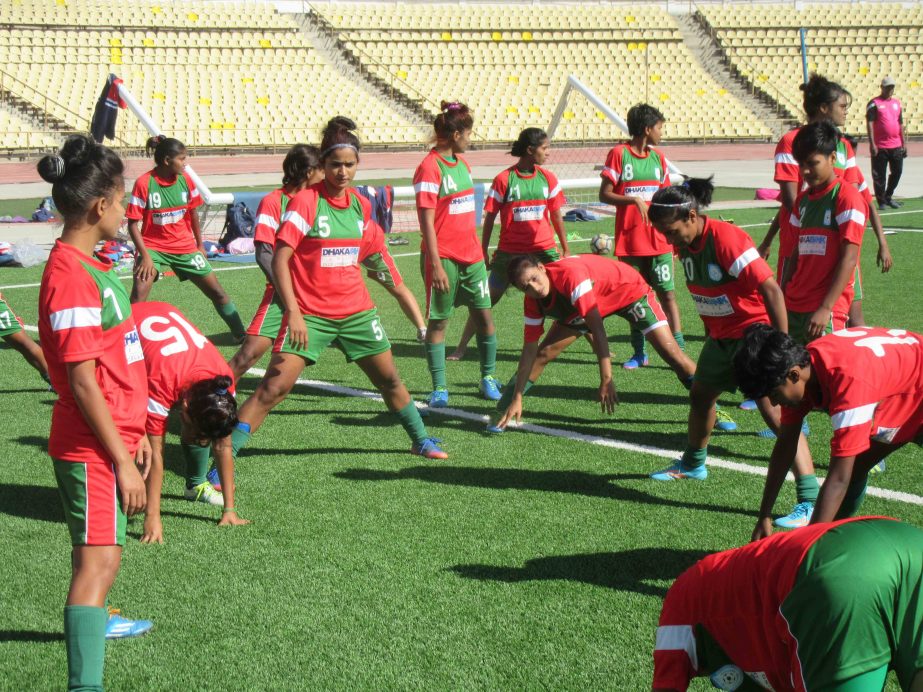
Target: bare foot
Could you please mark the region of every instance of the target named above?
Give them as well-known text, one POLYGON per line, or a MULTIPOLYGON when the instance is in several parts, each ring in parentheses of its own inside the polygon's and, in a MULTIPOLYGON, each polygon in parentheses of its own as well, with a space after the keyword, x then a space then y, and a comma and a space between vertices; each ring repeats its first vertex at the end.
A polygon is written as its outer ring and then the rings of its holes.
POLYGON ((455 348, 457 349, 445 357, 447 361, 459 361, 463 359, 466 353, 467 349, 461 348, 455 348))

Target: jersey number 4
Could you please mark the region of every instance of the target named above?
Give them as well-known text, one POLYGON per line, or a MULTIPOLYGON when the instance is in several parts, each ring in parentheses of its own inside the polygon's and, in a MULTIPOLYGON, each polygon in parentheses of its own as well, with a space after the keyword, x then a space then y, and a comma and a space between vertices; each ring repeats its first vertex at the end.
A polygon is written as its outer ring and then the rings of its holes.
POLYGON ((190 342, 196 349, 202 349, 208 341, 206 337, 199 332, 179 314, 172 311, 168 313, 170 319, 160 316, 152 316, 145 319, 140 326, 140 333, 146 339, 156 342, 170 342, 161 348, 161 354, 165 357, 190 350, 190 342), (158 330, 158 328, 166 325, 166 329, 158 330), (171 320, 175 323, 171 325, 171 320))

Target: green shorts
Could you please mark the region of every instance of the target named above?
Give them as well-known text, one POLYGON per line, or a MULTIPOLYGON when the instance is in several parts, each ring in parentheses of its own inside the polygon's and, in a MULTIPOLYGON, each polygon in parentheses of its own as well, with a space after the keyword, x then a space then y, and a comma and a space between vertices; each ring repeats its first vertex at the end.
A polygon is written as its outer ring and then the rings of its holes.
POLYGON ((463 264, 450 259, 441 258, 441 264, 448 277, 449 290, 444 293, 435 290, 432 285, 432 272, 423 252, 420 259, 427 297, 426 306, 428 320, 444 320, 451 317, 455 307, 464 306, 475 309, 489 309, 491 304, 486 267, 484 262, 480 261, 470 264, 463 264))
POLYGON ((21 320, 9 307, 0 295, 0 338, 11 336, 23 331, 21 320))
POLYGON ((736 392, 738 387, 733 360, 743 343, 742 339, 727 338, 723 339, 714 339, 707 336, 697 362, 694 380, 700 382, 717 391, 736 392))
MULTIPOLYGON (((788 311, 788 333, 795 342, 805 346, 814 339, 807 335, 807 328, 813 313, 805 313, 788 311)), ((825 327, 824 333, 827 334, 846 328, 846 315, 832 315, 830 320, 825 327)))
POLYGON ((674 278, 673 253, 664 253, 660 255, 648 256, 621 256, 617 258, 635 268, 652 288, 659 292, 675 291, 674 278))
POLYGON ((375 307, 341 319, 331 319, 307 315, 303 318, 307 327, 308 335, 308 343, 305 349, 297 349, 292 346, 288 338, 288 328, 279 333, 273 351, 300 355, 310 364, 316 363, 323 351, 332 344, 341 350, 349 363, 390 350, 391 346, 382 326, 375 307))
MULTIPOLYGON (((497 249, 491 259, 490 273, 488 279, 489 288, 496 293, 500 293, 505 292, 509 285, 507 274, 509 262, 515 257, 522 253, 513 254, 498 250, 497 249)), ((539 260, 541 263, 546 264, 557 261, 562 258, 556 247, 551 249, 535 251, 529 254, 539 260)))
POLYGON ((284 309, 275 296, 274 286, 266 286, 263 298, 253 319, 247 329, 246 334, 250 336, 256 336, 268 338, 275 341, 281 331, 284 313, 284 309))
POLYGON ((632 327, 640 331, 645 335, 654 329, 668 324, 665 314, 651 289, 647 294, 636 301, 614 313, 629 322, 632 327))
POLYGON ((172 270, 182 282, 196 276, 205 276, 213 272, 213 269, 203 254, 198 251, 182 254, 174 254, 161 252, 153 250, 147 250, 156 269, 161 273, 167 269, 172 270))
POLYGON ((70 532, 72 545, 78 546, 82 545, 97 546, 125 545, 127 520, 122 508, 113 464, 107 461, 76 462, 53 459, 54 470, 67 524, 70 532))
POLYGON ((799 568, 793 587, 779 608, 798 644, 797 651, 807 690, 828 690, 849 679, 888 666, 895 670, 902 689, 908 690, 916 671, 923 669, 923 531, 908 524, 890 520, 874 519, 846 523, 827 532, 809 549, 799 568))

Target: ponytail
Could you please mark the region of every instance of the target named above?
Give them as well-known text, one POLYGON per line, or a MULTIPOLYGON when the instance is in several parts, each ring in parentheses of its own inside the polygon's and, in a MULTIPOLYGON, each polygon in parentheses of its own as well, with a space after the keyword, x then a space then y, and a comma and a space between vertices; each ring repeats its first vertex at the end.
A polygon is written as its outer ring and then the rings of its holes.
POLYGON ((706 178, 687 178, 681 185, 673 185, 659 190, 653 195, 648 212, 648 217, 652 223, 671 223, 677 220, 684 220, 688 219, 692 210, 698 211, 710 205, 714 191, 713 176, 706 178))

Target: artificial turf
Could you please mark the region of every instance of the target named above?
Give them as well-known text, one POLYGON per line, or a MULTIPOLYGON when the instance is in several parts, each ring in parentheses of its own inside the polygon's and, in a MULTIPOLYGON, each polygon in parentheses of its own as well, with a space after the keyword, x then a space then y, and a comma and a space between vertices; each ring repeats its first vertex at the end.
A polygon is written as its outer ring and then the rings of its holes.
MULTIPOLYGON (((667 462, 656 455, 520 430, 486 437, 482 423, 449 414, 430 414, 426 423, 451 456, 447 461, 428 461, 407 454, 410 442, 380 402, 300 385, 268 419, 238 460, 238 508, 251 526, 219 530, 217 509, 182 500, 182 462, 175 433, 168 437, 163 546, 139 544, 140 518, 131 521, 122 569, 109 600, 127 616, 153 618, 156 629, 143 639, 108 643, 106 681, 111 690, 452 688, 644 690, 650 687, 653 639, 662 598, 672 579, 702 555, 746 543, 754 524, 763 478, 715 467, 705 483, 655 483, 646 476, 667 462)), ((61 612, 70 572, 68 539, 45 445, 53 397, 17 353, 3 348, 0 352, 0 409, 5 434, 0 441, 0 533, 5 551, 0 566, 0 689, 61 689, 66 671, 61 612)), ((655 354, 646 370, 614 371, 621 403, 614 416, 604 416, 594 400, 599 374, 588 346, 581 340, 548 369, 524 402, 527 422, 561 431, 678 451, 685 444, 686 392, 655 354)), ((867 232, 862 258, 868 323, 923 331, 917 291, 923 280, 920 232, 888 235, 896 267, 886 276, 874 269, 875 241, 867 232)), ((371 284, 402 375, 418 401, 431 386, 422 350, 393 298, 371 284)), ((772 445, 755 434, 764 427, 757 414, 737 411, 738 395, 723 399, 741 430, 713 437, 711 451, 723 458, 764 468, 772 445)), ((195 288, 169 277, 155 287, 150 298, 176 303, 229 357, 234 351, 217 314, 195 288)), ((498 375, 504 382, 514 373, 521 343, 521 297, 511 290, 494 311, 499 340, 498 375)), ((485 415, 493 408, 477 396, 477 363, 473 346, 466 360, 447 366, 452 408, 485 415)), ((27 324, 36 325, 38 287, 3 288, 40 281, 41 268, 0 270, 0 291, 27 324)), ((920 495, 921 448, 908 446, 888 458, 888 469, 873 485, 920 495)), ((303 377, 362 390, 371 388, 361 372, 332 348, 303 377)), ((261 272, 234 266, 218 275, 248 320, 262 296, 261 272)), ((923 527, 923 506, 868 497, 863 512, 891 515, 923 527)), ((697 357, 704 333, 684 286, 677 290, 690 354, 697 357)), ((829 420, 822 414, 812 414, 810 445, 821 474, 828 458, 829 420)), ((394 249, 404 279, 422 299, 415 243, 394 249)), ((912 201, 898 214, 883 214, 885 226, 923 229, 923 201, 912 201)), ((761 239, 771 209, 720 211, 761 239)), ((617 361, 629 355, 627 325, 615 317, 606 322, 617 361)), ((568 225, 585 239, 611 228, 611 221, 568 225)), ((775 509, 789 512, 795 489, 787 483, 775 509)), ((459 314, 450 324, 448 344, 453 347, 464 318, 459 314)), ((243 399, 259 380, 251 375, 238 386, 243 399)), ((702 679, 692 689, 710 689, 702 679)))

